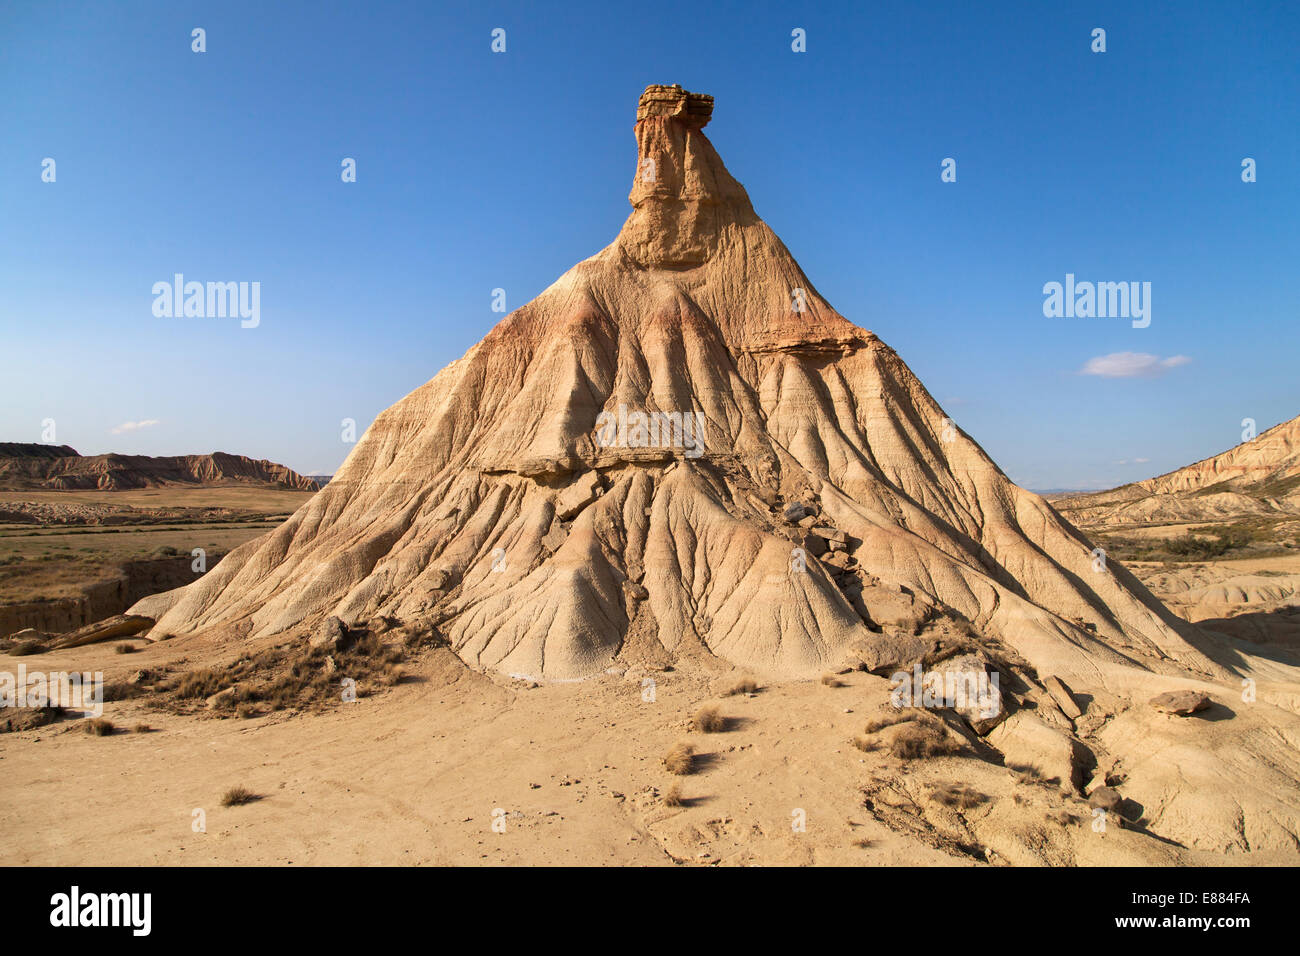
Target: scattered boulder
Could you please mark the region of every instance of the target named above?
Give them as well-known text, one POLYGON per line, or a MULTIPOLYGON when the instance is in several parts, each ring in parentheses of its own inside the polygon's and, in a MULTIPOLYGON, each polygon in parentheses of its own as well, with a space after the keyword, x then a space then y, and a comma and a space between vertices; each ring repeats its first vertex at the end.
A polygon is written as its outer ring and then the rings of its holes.
POLYGON ((52 648, 57 649, 76 647, 111 639, 136 635, 148 630, 155 624, 154 619, 140 615, 119 614, 94 623, 90 624, 64 635, 52 644, 52 648))
POLYGON ((936 641, 900 633, 881 633, 872 635, 854 645, 853 650, 863 662, 865 670, 873 675, 891 677, 898 671, 906 672, 910 676, 913 666, 921 661, 936 648, 936 641))
POLYGON ((1082 716, 1082 711, 1078 706, 1069 687, 1058 677, 1051 675, 1044 680, 1044 687, 1053 700, 1059 707, 1062 713, 1071 720, 1076 720, 1082 716))
POLYGON ((567 539, 568 532, 561 522, 555 521, 548 532, 542 539, 542 545, 552 554, 556 553, 567 539))
POLYGON ((847 546, 848 538, 846 534, 836 529, 824 526, 815 526, 810 529, 810 536, 825 540, 827 548, 831 550, 843 549, 847 546))
POLYGON ((1212 699, 1206 694, 1196 691, 1187 690, 1168 692, 1158 695, 1150 700, 1150 706, 1160 712, 1180 716, 1188 716, 1208 708, 1212 703, 1212 699))
POLYGON ((1007 717, 997 673, 989 674, 986 662, 974 654, 964 654, 947 660, 940 668, 926 673, 922 678, 923 698, 928 707, 931 695, 946 706, 951 706, 979 736, 985 736, 1007 717))
POLYGON ((206 698, 206 704, 208 708, 216 710, 227 709, 234 706, 236 694, 236 687, 228 687, 206 698))
POLYGON ((1094 808, 1099 808, 1109 812, 1116 809, 1124 799, 1117 790, 1109 786, 1102 786, 1093 790, 1089 797, 1089 805, 1094 808))
POLYGON ((856 564, 856 560, 846 552, 842 551, 831 551, 822 557, 823 563, 840 569, 847 570, 856 564))
POLYGON ((558 495, 555 504, 557 514, 562 521, 570 520, 599 497, 602 487, 598 473, 593 470, 581 475, 558 495))
POLYGON ((348 629, 342 620, 332 615, 323 621, 312 634, 309 640, 310 648, 323 648, 331 651, 343 649, 348 642, 348 629))
POLYGON ((809 534, 803 536, 802 545, 807 554, 818 557, 826 553, 828 549, 825 539, 819 536, 809 534))

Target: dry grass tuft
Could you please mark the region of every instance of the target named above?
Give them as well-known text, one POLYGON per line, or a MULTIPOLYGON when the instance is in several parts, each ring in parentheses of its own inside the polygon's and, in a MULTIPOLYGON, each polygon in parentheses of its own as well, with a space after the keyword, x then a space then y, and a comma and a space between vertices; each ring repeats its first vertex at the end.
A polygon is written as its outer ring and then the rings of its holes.
POLYGON ((970 809, 988 801, 989 797, 967 786, 959 784, 945 784, 934 788, 932 796, 935 801, 947 807, 958 809, 970 809))
POLYGON ((759 685, 752 677, 742 677, 729 689, 726 692, 726 696, 735 696, 743 694, 751 694, 756 693, 759 689, 759 685))
POLYGON ((141 723, 137 723, 132 729, 133 733, 142 734, 153 732, 153 728, 147 724, 141 723))
POLYGON ((691 729, 698 732, 707 733, 721 732, 725 730, 727 721, 721 714, 717 705, 706 705, 697 710, 691 722, 691 729))
POLYGON ((838 676, 831 674, 825 674, 820 678, 822 685, 832 688, 840 688, 846 686, 844 681, 840 680, 838 676))
POLYGON ((960 746, 940 721, 938 727, 925 722, 910 722, 900 727, 890 740, 890 749, 896 757, 907 760, 952 754, 960 750, 960 746))
POLYGON ((877 732, 888 727, 907 722, 916 722, 927 726, 939 728, 943 727, 942 721, 930 713, 920 708, 911 707, 898 709, 891 707, 885 712, 867 721, 863 731, 869 734, 877 732))
POLYGON ((116 654, 128 654, 136 652, 137 648, 133 645, 127 642, 122 642, 117 644, 116 644, 114 649, 116 654))
POLYGON ((880 746, 879 742, 868 738, 864 736, 856 736, 853 741, 853 746, 863 752, 872 752, 878 750, 880 746))
POLYGON ((863 849, 870 848, 873 844, 874 841, 866 837, 858 837, 852 841, 852 845, 858 848, 863 849))
POLYGON ((235 786, 226 791, 221 800, 221 806, 228 807, 243 805, 252 802, 259 798, 253 792, 242 786, 235 786))
POLYGON ((302 643, 290 643, 242 657, 221 670, 201 669, 179 675, 161 688, 178 701, 201 701, 229 688, 234 689, 217 702, 219 713, 248 716, 254 712, 246 708, 240 713, 240 704, 258 704, 256 715, 293 708, 311 708, 329 706, 341 700, 340 680, 345 676, 356 679, 358 697, 364 697, 380 686, 394 686, 407 678, 400 665, 407 653, 402 647, 385 644, 378 635, 362 632, 347 649, 330 653, 320 649, 309 649, 302 643))
POLYGON ((177 678, 173 686, 176 696, 181 699, 202 699, 212 696, 230 685, 230 680, 227 674, 210 669, 202 669, 184 673, 177 678))
POLYGON ((83 725, 84 731, 88 734, 95 736, 107 736, 114 733, 115 728, 112 722, 102 718, 95 718, 87 721, 83 725))
POLYGON ((661 800, 666 807, 681 807, 685 805, 685 799, 682 797, 680 784, 674 783, 670 787, 661 800))
POLYGON ((679 741, 668 752, 663 759, 665 768, 671 773, 677 775, 688 775, 695 769, 694 748, 689 742, 679 741))

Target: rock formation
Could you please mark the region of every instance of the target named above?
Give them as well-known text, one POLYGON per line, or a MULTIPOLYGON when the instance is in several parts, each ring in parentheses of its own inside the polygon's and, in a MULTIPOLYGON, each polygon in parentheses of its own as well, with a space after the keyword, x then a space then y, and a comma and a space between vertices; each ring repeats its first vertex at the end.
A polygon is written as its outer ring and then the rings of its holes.
POLYGON ((1300 416, 1282 423, 1226 451, 1163 475, 1099 493, 1072 496, 1056 501, 1056 507, 1081 524, 1113 526, 1220 520, 1247 516, 1300 515, 1300 416))
POLYGON ((71 447, 16 443, 0 443, 0 490, 119 490, 169 486, 251 484, 307 491, 316 491, 317 483, 278 463, 219 452, 207 455, 160 457, 108 454, 82 457, 71 447))
POLYGON ((1019 488, 952 422, 893 350, 831 308, 753 207, 704 134, 713 98, 651 85, 638 104, 632 212, 616 240, 503 320, 467 354, 379 416, 329 485, 274 533, 236 549, 202 581, 135 606, 177 636, 246 619, 255 635, 310 628, 330 615, 352 623, 382 614, 436 626, 470 665, 547 678, 582 678, 620 661, 711 655, 776 676, 806 676, 854 654, 878 663, 897 655, 896 625, 947 614, 1003 641, 1028 660, 1068 675, 1119 666, 1218 673, 1178 632, 1185 627, 1122 568, 1095 568, 1091 545, 1039 497, 1019 488))

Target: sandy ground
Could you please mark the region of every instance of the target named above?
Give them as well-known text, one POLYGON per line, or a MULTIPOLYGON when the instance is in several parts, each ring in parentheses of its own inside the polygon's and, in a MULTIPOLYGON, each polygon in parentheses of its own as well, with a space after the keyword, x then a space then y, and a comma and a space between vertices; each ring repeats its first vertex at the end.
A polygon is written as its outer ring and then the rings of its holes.
MULTIPOLYGON (((1083 800, 972 754, 905 761, 883 751, 863 753, 850 743, 888 696, 889 681, 863 673, 845 674, 838 689, 809 681, 768 686, 751 696, 718 696, 738 675, 675 671, 655 674, 654 700, 644 700, 641 681, 618 676, 540 686, 471 672, 446 650, 430 650, 410 668, 410 680, 386 691, 315 714, 284 712, 249 720, 158 713, 135 700, 105 704, 105 715, 123 729, 144 720, 154 732, 93 737, 74 720, 0 737, 0 829, 11 836, 0 850, 2 864, 176 865, 492 864, 899 865, 1226 863, 1242 859, 1170 847, 1158 837, 1114 827, 1098 834, 1083 800), (662 766, 663 753, 684 737, 701 753, 698 773, 674 778, 662 766), (730 723, 725 733, 688 733, 687 720, 701 702, 719 702, 730 723), (933 799, 936 785, 968 784, 987 799, 977 807, 952 810, 933 799), (221 807, 221 795, 238 784, 260 796, 245 806, 221 807), (689 805, 668 808, 660 797, 676 781, 689 805), (196 832, 196 811, 202 811, 206 832, 196 832)), ((139 667, 211 660, 215 651, 181 639, 120 656, 104 645, 20 659, 28 669, 101 668, 111 682, 139 667)), ((0 670, 14 669, 20 660, 0 657, 0 670)), ((1253 854, 1251 862, 1295 862, 1253 854)))

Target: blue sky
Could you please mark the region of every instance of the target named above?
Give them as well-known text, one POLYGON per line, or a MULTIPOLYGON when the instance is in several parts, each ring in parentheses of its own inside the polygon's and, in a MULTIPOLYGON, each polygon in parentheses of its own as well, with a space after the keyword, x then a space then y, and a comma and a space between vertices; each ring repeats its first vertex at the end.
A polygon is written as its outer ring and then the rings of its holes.
POLYGON ((843 314, 893 345, 950 413, 1013 478, 1030 488, 1105 487, 1175 468, 1236 444, 1247 416, 1262 429, 1300 413, 1297 316, 1300 297, 1300 7, 1293 3, 890 4, 657 2, 653 4, 30 3, 0 4, 0 440, 40 441, 43 419, 81 453, 181 454, 222 450, 278 460, 302 471, 333 471, 347 454, 339 421, 353 417, 360 433, 376 414, 464 353, 497 322, 490 291, 502 287, 513 310, 614 237, 629 211, 635 102, 646 83, 675 83, 717 97, 709 138, 821 292, 843 314), (261 325, 250 330, 231 319, 154 317, 152 286, 179 271, 189 279, 261 282, 261 325), (1135 330, 1127 319, 1044 318, 1042 285, 1070 273, 1082 280, 1151 282, 1151 326, 1135 330), (1081 375, 1088 361, 1127 351, 1156 357, 1146 375, 1081 375), (341 158, 357 159, 357 183, 340 182, 341 158), (957 183, 940 182, 940 161, 957 159, 957 183), (1258 182, 1241 182, 1242 158, 1256 159, 1258 182), (791 52, 790 31, 807 30, 807 53, 791 52), (1106 53, 1090 51, 1092 28, 1106 29, 1106 53), (206 29, 207 52, 191 52, 192 28, 206 29), (494 27, 506 29, 506 53, 489 50, 494 27), (43 158, 56 160, 56 182, 41 182, 43 158))

